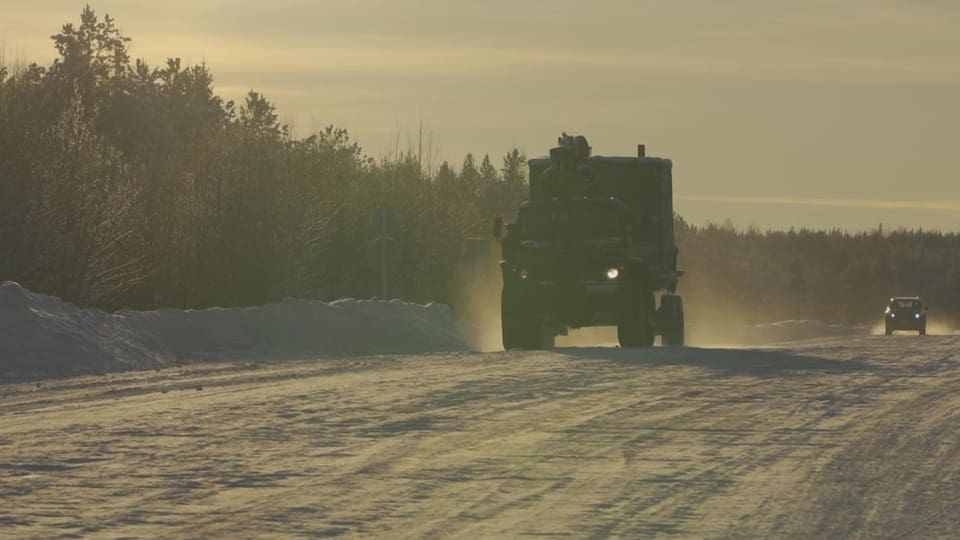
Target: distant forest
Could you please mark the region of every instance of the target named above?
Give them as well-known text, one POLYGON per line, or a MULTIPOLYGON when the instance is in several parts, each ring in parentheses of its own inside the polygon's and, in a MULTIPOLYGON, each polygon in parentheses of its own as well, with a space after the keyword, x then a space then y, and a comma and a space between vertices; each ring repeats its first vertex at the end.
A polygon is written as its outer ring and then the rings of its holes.
POLYGON ((955 326, 960 320, 960 234, 917 230, 874 231, 854 234, 838 230, 827 231, 803 230, 777 231, 739 230, 730 224, 700 227, 690 226, 677 216, 675 224, 680 250, 680 266, 687 271, 680 286, 692 316, 716 324, 732 321, 756 323, 795 319, 816 319, 835 323, 864 324, 880 321, 885 304, 891 296, 921 296, 930 309, 931 322, 955 326))
MULTIPOLYGON (((390 275, 391 296, 417 301, 449 301, 465 238, 489 235, 493 216, 511 217, 527 189, 525 156, 516 149, 499 158, 466 156, 460 165, 424 163, 418 148, 400 149, 385 158, 367 156, 343 128, 331 126, 305 137, 296 137, 279 121, 275 105, 254 90, 239 104, 217 97, 213 88, 214 77, 207 65, 183 66, 178 58, 156 67, 128 56, 128 41, 110 17, 99 18, 87 7, 78 25, 68 24, 52 38, 59 56, 50 66, 6 66, 0 57, 0 277, 81 305, 111 310, 255 305, 291 296, 327 299, 376 296, 381 288, 370 242, 376 234, 371 225, 380 204, 389 208, 395 260, 390 275)), ((926 231, 900 231, 852 235, 839 231, 762 232, 725 225, 693 226, 676 218, 684 278, 680 286, 693 319, 727 318, 733 312, 745 323, 807 317, 852 324, 876 320, 885 299, 894 294, 922 294, 937 311, 960 312, 960 235, 926 231)))

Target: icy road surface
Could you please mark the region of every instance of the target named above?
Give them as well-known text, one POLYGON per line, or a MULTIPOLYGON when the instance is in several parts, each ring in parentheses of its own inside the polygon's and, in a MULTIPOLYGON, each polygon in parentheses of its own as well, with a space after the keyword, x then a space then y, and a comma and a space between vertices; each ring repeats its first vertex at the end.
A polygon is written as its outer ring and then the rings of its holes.
POLYGON ((811 538, 944 537, 955 535, 960 508, 960 336, 827 338, 778 349, 564 349, 540 353, 469 353, 371 357, 261 366, 217 364, 43 382, 0 385, 0 536, 49 538, 71 535, 166 537, 313 537, 322 536, 410 538, 596 537, 807 537, 811 538))

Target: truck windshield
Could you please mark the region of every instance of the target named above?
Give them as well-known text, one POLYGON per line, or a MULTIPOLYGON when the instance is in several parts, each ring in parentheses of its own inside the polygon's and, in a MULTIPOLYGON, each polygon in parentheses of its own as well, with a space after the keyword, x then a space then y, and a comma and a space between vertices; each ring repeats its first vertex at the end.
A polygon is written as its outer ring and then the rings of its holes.
POLYGON ((521 207, 519 219, 521 236, 525 240, 544 241, 585 241, 615 238, 622 238, 625 234, 626 217, 622 206, 606 201, 576 200, 565 202, 545 203, 521 207))

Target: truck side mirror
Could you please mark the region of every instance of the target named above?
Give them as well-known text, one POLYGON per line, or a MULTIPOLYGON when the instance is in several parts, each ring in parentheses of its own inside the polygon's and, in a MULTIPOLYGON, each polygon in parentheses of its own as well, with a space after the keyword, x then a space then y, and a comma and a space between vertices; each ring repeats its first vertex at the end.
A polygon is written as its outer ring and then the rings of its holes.
POLYGON ((493 226, 493 232, 494 238, 499 239, 502 237, 503 229, 503 225, 504 225, 502 217, 499 216, 494 219, 493 226))

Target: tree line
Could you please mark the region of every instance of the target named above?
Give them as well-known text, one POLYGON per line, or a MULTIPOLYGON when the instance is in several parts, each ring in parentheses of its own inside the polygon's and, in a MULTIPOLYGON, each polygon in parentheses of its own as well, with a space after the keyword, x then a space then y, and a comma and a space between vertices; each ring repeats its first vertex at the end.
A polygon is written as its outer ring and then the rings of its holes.
POLYGON ((215 95, 211 70, 205 65, 184 66, 178 58, 156 67, 128 56, 128 40, 108 15, 101 19, 87 6, 78 25, 67 24, 52 38, 59 54, 51 65, 0 69, 0 277, 84 305, 117 308, 186 307, 252 305, 291 295, 326 298, 375 295, 379 281, 369 251, 369 222, 377 206, 386 203, 392 211, 398 249, 390 267, 393 294, 415 300, 446 299, 463 238, 488 233, 491 215, 508 214, 525 193, 525 157, 514 149, 499 161, 467 155, 459 168, 446 163, 430 168, 415 151, 399 150, 385 159, 368 158, 346 130, 331 126, 305 137, 294 137, 279 120, 275 106, 263 95, 252 90, 239 105, 215 95))
POLYGON ((886 301, 892 296, 920 296, 931 309, 930 317, 950 324, 960 323, 960 234, 920 230, 903 230, 850 233, 842 230, 821 231, 817 230, 761 231, 755 228, 741 230, 728 223, 694 227, 678 217, 674 222, 680 248, 680 266, 688 272, 681 281, 681 289, 695 317, 715 324, 729 320, 753 323, 798 319, 815 319, 844 324, 864 324, 880 320, 886 301))
MULTIPOLYGON (((498 160, 468 154, 460 165, 425 163, 418 150, 401 150, 377 159, 367 156, 344 128, 331 126, 305 137, 294 136, 278 119, 276 107, 262 94, 252 91, 238 104, 215 95, 212 72, 205 64, 185 66, 177 58, 157 67, 129 57, 129 42, 109 16, 99 17, 87 6, 77 25, 67 24, 52 38, 59 56, 49 65, 6 66, 0 65, 0 277, 81 305, 113 309, 255 305, 289 296, 327 299, 377 296, 380 282, 371 247, 371 220, 384 203, 391 211, 396 249, 391 252, 390 279, 392 295, 415 301, 449 301, 465 238, 489 235, 492 216, 512 216, 527 190, 525 156, 516 148, 498 160)), ((782 232, 740 231, 731 226, 692 226, 676 218, 682 267, 688 272, 680 284, 692 318, 721 318, 734 311, 749 320, 764 321, 803 317, 854 323, 874 319, 884 299, 893 294, 922 294, 947 311, 960 307, 960 236, 931 231, 855 234, 807 230, 782 232)))

